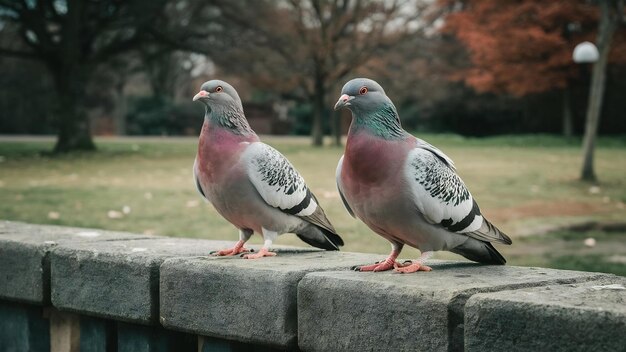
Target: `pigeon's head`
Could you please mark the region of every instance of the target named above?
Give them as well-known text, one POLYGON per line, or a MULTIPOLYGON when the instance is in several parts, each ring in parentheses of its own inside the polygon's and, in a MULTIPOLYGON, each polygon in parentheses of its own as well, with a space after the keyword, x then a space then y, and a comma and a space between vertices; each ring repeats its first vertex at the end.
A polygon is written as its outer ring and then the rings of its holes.
POLYGON ((345 107, 349 109, 353 112, 366 112, 379 109, 387 103, 391 103, 390 99, 386 96, 384 89, 376 82, 373 80, 365 78, 355 78, 346 83, 343 87, 339 99, 333 109, 338 110, 345 107))
POLYGON ((201 90, 193 97, 193 101, 200 101, 213 110, 217 108, 221 108, 221 110, 227 107, 233 107, 241 109, 242 105, 241 100, 237 92, 231 85, 224 81, 218 80, 210 80, 201 85, 201 90))

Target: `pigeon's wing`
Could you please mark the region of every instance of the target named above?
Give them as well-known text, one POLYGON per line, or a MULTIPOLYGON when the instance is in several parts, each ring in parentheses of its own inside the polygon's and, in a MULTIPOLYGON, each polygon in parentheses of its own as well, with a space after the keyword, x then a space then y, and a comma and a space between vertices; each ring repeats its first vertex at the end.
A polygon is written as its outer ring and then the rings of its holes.
POLYGON ((208 198, 206 196, 198 179, 197 170, 197 159, 195 159, 193 167, 193 172, 194 182, 196 186, 197 190, 204 200, 208 202, 208 198))
POLYGON ((297 216, 332 233, 336 234, 336 230, 327 218, 323 210, 301 176, 287 159, 275 149, 263 143, 257 142, 249 145, 243 155, 247 171, 247 176, 265 202, 269 205, 289 214, 297 216))
POLYGON ((449 167, 453 170, 456 170, 453 160, 447 156, 447 155, 437 148, 429 143, 421 139, 417 138, 416 137, 417 143, 417 147, 420 148, 427 150, 431 152, 449 167))
POLYGON ((452 232, 464 234, 482 241, 491 242, 511 243, 510 238, 490 223, 483 217, 477 204, 461 179, 447 161, 451 159, 437 149, 429 145, 425 147, 419 144, 408 155, 405 175, 413 195, 416 206, 428 221, 434 224, 438 224, 452 232))
POLYGON ((343 154, 338 163, 336 171, 336 182, 338 191, 345 208, 352 217, 355 217, 353 210, 352 210, 344 196, 342 188, 343 188, 340 175, 341 175, 342 170, 343 158, 344 158, 343 154))

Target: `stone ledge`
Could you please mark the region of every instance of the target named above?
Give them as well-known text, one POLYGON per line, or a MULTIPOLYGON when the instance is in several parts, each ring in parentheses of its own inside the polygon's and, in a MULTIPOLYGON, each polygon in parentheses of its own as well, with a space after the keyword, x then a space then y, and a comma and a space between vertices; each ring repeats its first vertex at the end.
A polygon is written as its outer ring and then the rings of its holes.
MULTIPOLYGON (((153 334, 168 336, 174 330, 202 335, 199 346, 204 350, 226 347, 232 350, 279 348, 316 351, 331 350, 460 350, 553 349, 590 350, 594 348, 614 350, 626 345, 625 338, 620 333, 626 329, 626 291, 591 288, 611 284, 626 285, 626 279, 611 275, 537 268, 486 266, 465 262, 429 261, 434 272, 405 275, 389 273, 359 273, 348 270, 353 265, 368 264, 381 259, 384 255, 321 251, 311 248, 277 248, 280 256, 258 260, 244 260, 238 257, 218 258, 207 256, 210 251, 232 246, 233 242, 184 239, 0 221, 0 304, 21 306, 13 301, 35 303, 19 311, 3 309, 0 315, 41 323, 40 310, 51 302, 60 309, 78 313, 86 337, 91 330, 94 339, 103 340, 101 321, 91 316, 114 319, 105 324, 126 327, 125 322, 154 326, 137 327, 156 344, 163 344, 163 340, 153 334), (160 323, 169 330, 156 326, 160 323)), ((32 332, 26 331, 11 343, 31 343, 36 340, 32 332)), ((8 323, 12 332, 17 325, 8 320, 0 323, 8 323)), ((191 335, 174 333, 187 339, 191 335)))
POLYGON ((387 272, 383 273, 333 272, 307 274, 298 286, 298 338, 300 349, 307 351, 360 351, 383 350, 408 351, 417 349, 431 351, 463 350, 463 308, 468 298, 476 293, 560 283, 567 283, 591 280, 606 276, 602 274, 548 269, 505 266, 485 266, 473 263, 429 261, 434 271, 407 275, 387 272))
POLYGON ((6 221, 0 221, 0 297, 5 299, 38 304, 48 304, 50 300, 50 271, 48 253, 57 246, 69 243, 88 243, 126 239, 149 238, 151 236, 138 235, 129 233, 46 225, 37 225, 6 221))
POLYGON ((514 290, 485 294, 477 294, 469 299, 465 308, 465 350, 469 352, 474 351, 534 351, 617 351, 626 349, 626 277, 608 276, 597 281, 514 290))
POLYGON ((164 260, 174 257, 197 256, 206 256, 212 251, 220 249, 233 244, 229 242, 173 238, 148 238, 144 239, 89 243, 76 243, 58 246, 51 252, 51 296, 52 304, 59 309, 89 314, 124 321, 148 324, 158 323, 159 267, 164 260))
POLYGON ((265 258, 261 260, 246 260, 238 258, 208 258, 172 259, 165 261, 161 268, 161 322, 165 327, 210 336, 283 348, 295 348, 297 344, 297 311, 296 299, 298 282, 308 273, 318 271, 347 269, 352 266, 372 262, 381 256, 357 253, 337 252, 296 253, 281 251, 277 257, 265 258))

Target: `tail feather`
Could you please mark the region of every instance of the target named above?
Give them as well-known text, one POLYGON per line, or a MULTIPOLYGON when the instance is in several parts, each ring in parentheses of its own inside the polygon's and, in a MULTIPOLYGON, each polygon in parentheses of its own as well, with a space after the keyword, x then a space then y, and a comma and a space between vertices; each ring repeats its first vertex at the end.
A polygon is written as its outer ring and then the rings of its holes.
POLYGON ((296 234, 301 240, 310 245, 319 248, 327 250, 339 250, 339 247, 344 245, 342 238, 337 234, 326 229, 315 225, 312 225, 307 227, 303 230, 296 234))
POLYGON ((494 242, 502 243, 509 245, 513 243, 510 237, 505 234, 487 220, 483 218, 483 222, 481 227, 478 230, 464 233, 466 235, 481 241, 494 242))
POLYGON ((452 252, 461 255, 466 258, 473 261, 485 264, 499 265, 503 265, 506 263, 506 259, 500 254, 490 242, 479 241, 472 238, 470 238, 461 245, 449 250, 452 252))

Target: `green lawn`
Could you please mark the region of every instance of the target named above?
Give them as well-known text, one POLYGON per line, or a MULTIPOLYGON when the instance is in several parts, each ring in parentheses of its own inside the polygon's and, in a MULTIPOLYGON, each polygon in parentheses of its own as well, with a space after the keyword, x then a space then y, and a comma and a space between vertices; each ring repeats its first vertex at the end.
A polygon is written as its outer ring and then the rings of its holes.
MULTIPOLYGON (((577 181, 580 164, 580 141, 546 136, 519 136, 470 139, 452 135, 420 135, 455 159, 458 170, 488 218, 514 239, 514 246, 497 246, 513 265, 534 265, 613 272, 626 275, 626 231, 579 233, 560 231, 546 234, 546 229, 591 221, 617 223, 626 221, 626 138, 600 139, 596 157, 596 166, 600 181, 596 186, 577 181), (595 247, 584 247, 583 240, 592 236, 598 241, 595 247)), ((192 168, 196 145, 196 138, 122 138, 97 138, 98 152, 53 157, 41 152, 51 149, 53 140, 24 140, 0 138, 0 219, 100 228, 173 236, 237 240, 237 231, 199 198, 192 181, 192 168), (131 212, 123 214, 124 207, 131 212), (108 217, 121 214, 121 218, 108 217)), ((264 141, 282 151, 300 171, 346 242, 344 250, 387 254, 390 246, 344 210, 335 187, 335 167, 343 149, 333 147, 311 148, 308 139, 293 137, 263 137, 264 141)), ((284 235, 277 244, 305 245, 292 235, 284 235)), ((410 249, 403 252, 403 257, 417 257, 418 251, 410 249)), ((452 254, 441 253, 436 258, 460 258, 452 254)), ((253 243, 262 243, 256 235, 253 243)))

